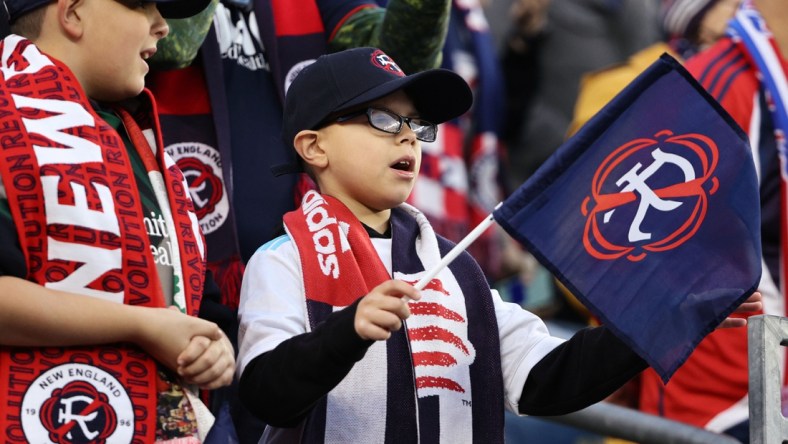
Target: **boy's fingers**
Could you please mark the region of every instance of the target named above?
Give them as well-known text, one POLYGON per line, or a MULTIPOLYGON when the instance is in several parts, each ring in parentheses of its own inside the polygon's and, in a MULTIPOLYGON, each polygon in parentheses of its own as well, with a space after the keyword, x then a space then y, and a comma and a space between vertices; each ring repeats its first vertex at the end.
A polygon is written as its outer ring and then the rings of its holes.
POLYGON ((357 334, 364 339, 375 340, 385 340, 389 338, 392 331, 396 331, 403 327, 402 321, 410 316, 409 300, 418 300, 421 296, 419 291, 407 282, 399 280, 389 280, 379 285, 363 298, 357 309, 354 325, 357 334))
POLYGON ((743 327, 747 325, 747 320, 743 318, 727 318, 723 320, 717 328, 738 328, 743 327))
POLYGON ((229 385, 232 381, 234 373, 233 367, 229 367, 222 373, 217 377, 206 383, 199 384, 199 387, 203 390, 211 390, 219 388, 225 386, 229 385))
POLYGON ((195 335, 205 336, 207 338, 212 341, 220 340, 224 337, 224 333, 218 325, 212 322, 199 319, 201 324, 195 335))
POLYGON ((402 325, 402 321, 398 313, 384 312, 378 312, 371 320, 373 324, 383 328, 388 331, 396 331, 400 329, 402 325))
POLYGON ((200 385, 206 385, 218 384, 217 386, 225 385, 231 381, 234 368, 234 362, 233 353, 224 342, 224 340, 210 342, 210 346, 199 358, 192 363, 178 369, 179 374, 188 380, 189 383, 200 385))
POLYGON ((387 340, 391 335, 390 331, 368 322, 365 322, 358 326, 357 331, 359 336, 364 339, 378 341, 383 340, 387 340))
POLYGON ((741 313, 756 312, 762 310, 763 308, 762 296, 760 292, 755 292, 737 308, 736 307, 735 313, 741 313))
POLYGON ((370 319, 377 324, 378 323, 374 318, 378 316, 383 316, 386 314, 393 314, 399 319, 405 319, 411 314, 406 299, 397 298, 379 295, 378 296, 372 295, 365 304, 359 306, 358 310, 361 317, 370 319))
POLYGON ((412 285, 406 282, 399 280, 390 280, 385 282, 378 287, 379 291, 387 295, 397 297, 406 297, 412 300, 417 300, 421 298, 420 290, 418 290, 412 285))
POLYGON ((403 282, 404 286, 400 289, 401 295, 406 297, 411 300, 418 300, 422 297, 420 291, 413 286, 407 283, 403 282))
POLYGON ((378 326, 387 330, 395 330, 401 327, 401 313, 397 311, 388 309, 375 307, 375 308, 366 309, 360 312, 355 321, 360 328, 368 324, 378 326))
POLYGON ((746 302, 740 305, 735 311, 737 313, 741 313, 756 312, 762 310, 763 306, 762 302, 746 302))
POLYGON ((218 377, 225 368, 224 364, 219 367, 218 362, 212 365, 206 366, 205 364, 198 367, 194 366, 191 366, 187 369, 182 369, 182 376, 187 379, 190 383, 198 385, 206 384, 218 377))
POLYGON ((187 366, 191 364, 206 351, 211 344, 212 341, 208 338, 203 336, 195 336, 189 343, 185 350, 178 356, 177 361, 179 367, 187 366))

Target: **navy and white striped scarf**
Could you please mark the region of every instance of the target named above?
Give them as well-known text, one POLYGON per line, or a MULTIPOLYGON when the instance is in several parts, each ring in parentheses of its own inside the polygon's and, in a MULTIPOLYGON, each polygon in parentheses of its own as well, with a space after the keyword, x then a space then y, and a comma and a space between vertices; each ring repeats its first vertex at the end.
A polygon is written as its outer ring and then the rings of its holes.
MULTIPOLYGON (((422 289, 422 300, 410 303, 411 315, 405 328, 395 332, 388 341, 375 343, 344 380, 314 407, 307 420, 302 442, 426 442, 433 443, 482 442, 486 443, 503 442, 503 387, 497 322, 488 283, 470 254, 464 253, 422 289)), ((389 277, 361 223, 337 200, 310 191, 299 209, 285 216, 285 224, 299 251, 304 278, 308 324, 312 329, 333 312, 346 306, 389 277)), ((415 283, 449 251, 453 244, 435 234, 424 216, 414 208, 405 204, 391 211, 393 278, 415 283)))

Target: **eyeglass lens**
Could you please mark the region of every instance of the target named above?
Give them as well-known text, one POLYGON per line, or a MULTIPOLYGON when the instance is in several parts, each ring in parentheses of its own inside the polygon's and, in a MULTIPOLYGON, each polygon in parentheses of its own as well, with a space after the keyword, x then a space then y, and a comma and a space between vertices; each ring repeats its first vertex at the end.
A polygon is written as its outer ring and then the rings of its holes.
POLYGON ((404 117, 385 110, 370 108, 368 112, 369 121, 372 126, 382 131, 394 134, 399 133, 403 120, 407 123, 410 128, 419 140, 430 142, 434 142, 436 135, 436 125, 422 119, 404 117))

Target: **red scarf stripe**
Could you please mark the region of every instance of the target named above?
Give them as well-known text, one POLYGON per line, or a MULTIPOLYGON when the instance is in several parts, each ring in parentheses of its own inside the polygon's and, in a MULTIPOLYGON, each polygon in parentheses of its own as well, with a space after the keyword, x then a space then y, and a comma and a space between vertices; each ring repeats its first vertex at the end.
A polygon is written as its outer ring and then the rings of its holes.
POLYGON ((450 331, 444 328, 435 326, 428 326, 430 327, 418 328, 413 328, 409 329, 409 334, 411 341, 423 341, 438 340, 453 345, 462 351, 467 355, 470 354, 470 351, 460 338, 450 331))
POLYGON ((442 305, 437 303, 423 302, 410 302, 409 307, 412 315, 431 315, 453 321, 461 322, 465 322, 465 319, 458 313, 449 309, 442 305))
POLYGON ((448 353, 442 352, 415 352, 412 354, 413 358, 413 362, 414 366, 433 366, 433 365, 446 367, 450 366, 457 365, 457 360, 448 353))
POLYGON ((416 377, 416 385, 419 389, 436 388, 445 389, 460 393, 464 393, 465 391, 461 386, 451 379, 441 377, 425 376, 425 377, 416 377))

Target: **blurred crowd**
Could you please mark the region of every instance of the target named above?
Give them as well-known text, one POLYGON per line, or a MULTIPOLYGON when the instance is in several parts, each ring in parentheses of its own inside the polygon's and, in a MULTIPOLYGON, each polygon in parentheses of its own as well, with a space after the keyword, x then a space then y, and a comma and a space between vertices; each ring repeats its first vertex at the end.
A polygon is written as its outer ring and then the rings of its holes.
MULTIPOLYGON (((203 12, 191 18, 168 19, 171 34, 160 42, 146 84, 158 101, 165 149, 183 171, 208 248, 208 268, 215 291, 204 298, 199 317, 218 323, 237 350, 239 292, 246 263, 259 247, 282 233, 281 219, 314 184, 295 170, 296 156, 281 138, 283 98, 295 75, 320 54, 358 46, 382 47, 408 73, 440 66, 458 73, 472 88, 475 100, 469 113, 440 125, 437 140, 423 143, 422 169, 409 202, 423 211, 438 234, 458 243, 591 117, 664 52, 673 55, 709 88, 718 87, 716 97, 750 135, 758 108, 759 138, 750 137, 754 153, 764 155, 762 166, 764 261, 767 271, 761 287, 771 314, 785 315, 780 283, 779 191, 777 150, 765 145, 779 145, 779 124, 767 120, 777 98, 757 82, 762 76, 745 54, 733 54, 737 44, 729 25, 741 4, 740 0, 425 0, 416 3, 403 0, 298 0, 287 2, 260 0, 213 0, 203 12), (717 85, 728 81, 724 92, 717 85)), ((610 402, 729 435, 748 443, 746 329, 712 333, 666 387, 653 372, 646 371, 610 398, 610 402)), ((506 301, 516 302, 545 320, 554 335, 568 335, 597 321, 531 254, 499 228, 492 227, 469 247, 491 284, 506 301)), ((610 438, 539 419, 509 414, 506 419, 507 442, 550 443, 612 442, 610 438)), ((214 391, 206 400, 226 434, 241 443, 255 443, 265 426, 239 403, 236 383, 214 391)), ((771 29, 785 70, 788 9, 777 0, 760 0, 744 5, 759 10, 771 29)))

